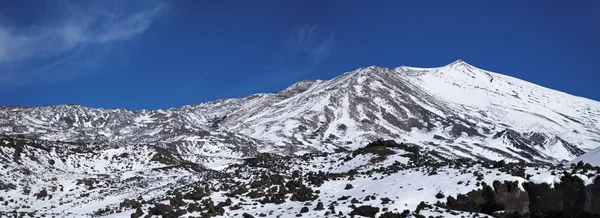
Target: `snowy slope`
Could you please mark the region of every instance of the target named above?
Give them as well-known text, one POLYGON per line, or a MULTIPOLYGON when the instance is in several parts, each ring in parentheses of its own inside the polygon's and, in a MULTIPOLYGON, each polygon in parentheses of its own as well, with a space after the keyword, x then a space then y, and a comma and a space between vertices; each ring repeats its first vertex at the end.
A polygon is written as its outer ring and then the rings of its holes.
POLYGON ((375 67, 362 68, 344 74, 331 80, 315 82, 299 94, 274 103, 269 99, 276 98, 277 94, 260 96, 260 100, 269 102, 258 107, 254 104, 242 105, 236 114, 227 118, 222 124, 223 128, 241 132, 254 138, 272 142, 277 146, 291 146, 310 149, 330 151, 338 147, 352 148, 372 139, 382 137, 430 145, 458 156, 479 157, 498 160, 504 158, 551 161, 569 160, 598 145, 600 103, 548 89, 517 79, 478 69, 460 60, 444 67, 427 69, 423 68, 400 67, 393 70, 375 67))
POLYGON ((298 154, 315 151, 332 151, 339 148, 353 149, 377 138, 386 138, 415 143, 446 153, 451 157, 462 157, 497 160, 506 159, 555 162, 572 159, 600 145, 600 103, 542 87, 525 81, 480 69, 459 60, 443 67, 431 68, 400 67, 393 69, 370 66, 345 73, 330 80, 301 81, 278 93, 252 95, 245 98, 220 100, 164 110, 150 110, 133 111, 122 109, 97 109, 74 105, 62 105, 38 107, 0 107, 0 134, 21 136, 43 140, 81 142, 119 147, 134 144, 157 144, 168 147, 177 146, 182 151, 193 151, 197 155, 229 157, 251 156, 258 152, 273 152, 283 154, 298 154))
POLYGON ((490 118, 490 122, 509 125, 518 131, 528 132, 535 131, 543 131, 556 134, 585 148, 592 148, 597 146, 584 144, 579 141, 582 135, 598 134, 599 123, 597 119, 600 111, 600 103, 553 90, 507 76, 479 69, 460 60, 442 68, 429 69, 428 73, 417 76, 412 81, 424 88, 430 93, 451 102, 456 103, 461 107, 467 107, 474 112, 484 112, 490 118))
POLYGON ((596 148, 572 160, 570 163, 577 163, 581 161, 585 162, 583 163, 588 163, 594 166, 600 166, 600 148, 596 148))

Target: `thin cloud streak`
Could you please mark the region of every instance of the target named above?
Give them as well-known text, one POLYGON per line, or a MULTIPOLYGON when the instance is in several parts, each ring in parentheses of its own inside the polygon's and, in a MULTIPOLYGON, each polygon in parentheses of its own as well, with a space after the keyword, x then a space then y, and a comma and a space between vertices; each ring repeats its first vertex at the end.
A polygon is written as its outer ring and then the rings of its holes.
POLYGON ((0 87, 9 85, 35 83, 31 75, 43 74, 47 77, 61 78, 64 73, 56 69, 64 65, 68 65, 70 61, 85 55, 93 56, 94 50, 89 48, 101 46, 110 46, 117 42, 134 39, 139 36, 150 27, 152 23, 165 9, 165 3, 157 1, 147 7, 131 11, 124 10, 118 7, 108 9, 96 4, 81 6, 67 2, 61 3, 60 8, 65 9, 51 19, 55 23, 49 23, 41 26, 25 27, 16 27, 0 23, 0 87), (37 66, 30 66, 34 61, 37 66))
POLYGON ((286 40, 282 51, 275 61, 264 68, 267 73, 265 79, 255 84, 249 85, 223 93, 218 96, 220 98, 235 96, 259 88, 280 84, 294 82, 303 78, 301 78, 307 74, 312 72, 317 68, 319 64, 326 60, 330 55, 335 44, 334 34, 330 32, 320 31, 319 25, 305 25, 294 30, 286 40))
POLYGON ((289 76, 300 76, 304 73, 309 72, 317 65, 327 58, 329 56, 335 42, 333 33, 322 35, 317 34, 318 25, 307 25, 299 28, 292 33, 287 40, 285 47, 282 53, 275 62, 269 65, 266 69, 276 74, 286 74, 289 76))
POLYGON ((316 25, 307 25, 299 28, 287 39, 285 47, 280 59, 269 66, 271 74, 271 76, 262 81, 263 85, 271 85, 275 83, 288 82, 293 82, 297 80, 304 79, 303 76, 314 71, 317 66, 329 57, 333 49, 335 42, 334 34, 330 32, 318 31, 319 27, 316 25))

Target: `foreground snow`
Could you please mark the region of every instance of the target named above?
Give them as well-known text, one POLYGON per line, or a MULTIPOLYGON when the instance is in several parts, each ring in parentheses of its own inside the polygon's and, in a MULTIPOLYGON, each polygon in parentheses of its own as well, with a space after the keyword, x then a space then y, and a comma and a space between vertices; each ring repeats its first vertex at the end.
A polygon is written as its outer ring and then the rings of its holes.
MULTIPOLYGON (((563 171, 568 169, 555 169, 547 166, 527 167, 523 169, 529 180, 493 166, 488 163, 463 165, 455 160, 445 160, 430 151, 416 149, 415 144, 407 147, 366 147, 356 151, 325 154, 310 154, 300 157, 287 158, 274 155, 265 155, 247 160, 215 159, 207 160, 206 165, 212 169, 199 169, 191 165, 166 165, 150 159, 150 151, 139 148, 108 150, 100 154, 85 154, 76 162, 80 167, 55 163, 52 167, 30 160, 27 168, 34 174, 23 175, 21 171, 0 170, 6 176, 0 180, 4 184, 15 184, 16 188, 3 191, 3 200, 9 203, 0 206, 0 211, 6 212, 15 211, 66 217, 78 217, 95 215, 110 217, 130 217, 137 209, 122 206, 126 199, 137 199, 143 203, 140 208, 145 214, 158 204, 172 205, 173 191, 185 193, 192 187, 211 187, 211 193, 196 200, 182 199, 185 206, 209 200, 214 203, 230 201, 223 214, 212 214, 218 217, 240 217, 245 213, 258 217, 262 215, 269 217, 295 217, 305 206, 309 209, 301 215, 305 217, 320 217, 332 214, 331 205, 336 213, 351 214, 355 208, 363 205, 379 208, 378 217, 386 211, 399 213, 405 210, 415 211, 422 202, 428 205, 444 204, 448 197, 454 197, 482 188, 484 184, 492 184, 496 181, 516 181, 522 191, 524 182, 553 184, 560 183, 563 171), (253 191, 263 192, 279 186, 275 185, 262 186, 259 182, 265 175, 278 176, 289 182, 300 178, 316 197, 309 200, 294 201, 291 194, 286 194, 285 200, 279 203, 263 203, 263 197, 252 197, 253 191), (248 189, 235 196, 230 194, 242 186, 248 189), (315 178, 322 178, 322 183, 309 184, 315 178), (325 209, 315 210, 320 201, 325 209), (38 196, 42 190, 46 190, 48 196, 38 196), (329 172, 321 177, 312 177, 323 172, 329 172), (122 155, 128 152, 131 156, 122 155)), ((475 216, 485 217, 484 214, 466 213, 433 206, 419 211, 421 215, 438 215, 446 217, 475 216)), ((587 174, 574 174, 590 185, 597 176, 598 171, 587 171, 587 174)), ((199 216, 206 212, 188 211, 183 217, 199 216)))

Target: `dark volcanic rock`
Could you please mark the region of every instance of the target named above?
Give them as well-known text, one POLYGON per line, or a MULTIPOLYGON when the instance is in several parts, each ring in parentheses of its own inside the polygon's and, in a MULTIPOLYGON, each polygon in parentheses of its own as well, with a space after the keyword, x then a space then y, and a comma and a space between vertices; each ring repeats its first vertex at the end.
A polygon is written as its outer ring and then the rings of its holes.
POLYGON ((600 216, 600 179, 597 177, 594 183, 585 187, 581 178, 567 174, 561 178, 561 183, 555 184, 553 189, 547 184, 533 184, 529 183, 524 185, 531 199, 529 206, 532 214, 565 214, 572 213, 600 216))
POLYGON ((483 188, 480 190, 473 191, 464 195, 458 195, 456 199, 452 197, 448 197, 447 205, 449 209, 464 211, 485 213, 490 215, 498 211, 505 211, 506 214, 517 212, 520 214, 529 214, 529 198, 526 192, 521 191, 518 187, 518 183, 506 181, 505 183, 502 183, 495 181, 492 188, 485 183, 482 184, 483 188))
POLYGON ((324 209, 324 205, 320 200, 317 204, 316 208, 314 209, 317 210, 324 210, 325 208, 324 209))
POLYGON ((380 217, 381 218, 405 218, 400 215, 402 214, 397 213, 389 212, 385 212, 387 213, 383 213, 380 217))
POLYGON ((368 205, 364 205, 354 209, 354 210, 349 214, 353 216, 356 215, 368 217, 375 217, 375 215, 381 210, 377 207, 373 207, 368 205))
POLYGON ((309 211, 308 207, 302 207, 300 211, 300 213, 305 213, 309 212, 309 211))
POLYGON ((593 184, 586 186, 580 178, 566 173, 561 179, 561 183, 554 184, 552 189, 549 184, 544 184, 523 183, 524 191, 520 189, 517 182, 510 182, 506 181, 502 183, 498 181, 494 181, 493 188, 484 183, 482 190, 477 190, 470 192, 465 195, 458 195, 456 199, 452 197, 448 197, 446 207, 453 210, 484 213, 486 214, 504 217, 587 217, 600 217, 600 177, 596 178, 593 184))
POLYGON ((441 199, 445 197, 445 195, 444 194, 440 192, 441 193, 436 194, 436 196, 434 196, 438 199, 441 199))
POLYGON ((344 189, 347 190, 351 189, 354 187, 350 184, 347 184, 344 189))
POLYGON ((186 213, 184 210, 174 210, 174 209, 171 205, 159 204, 155 204, 155 207, 150 207, 149 210, 149 215, 160 215, 165 218, 178 217, 186 213))

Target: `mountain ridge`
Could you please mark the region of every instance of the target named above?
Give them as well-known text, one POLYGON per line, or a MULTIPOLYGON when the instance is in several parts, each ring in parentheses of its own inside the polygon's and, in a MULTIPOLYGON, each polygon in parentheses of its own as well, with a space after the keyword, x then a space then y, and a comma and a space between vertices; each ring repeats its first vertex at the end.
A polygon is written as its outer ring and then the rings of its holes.
MULTIPOLYGON (((329 79, 304 79, 294 83, 278 92, 255 93, 240 97, 228 97, 181 105, 182 106, 174 106, 167 108, 160 108, 148 109, 144 108, 140 109, 132 109, 124 107, 96 107, 84 105, 83 104, 71 103, 46 104, 42 105, 0 105, 0 109, 19 108, 53 107, 58 106, 78 106, 88 108, 106 110, 117 110, 140 111, 147 111, 168 110, 185 107, 206 103, 215 102, 233 99, 241 99, 256 95, 267 94, 276 94, 285 90, 295 85, 296 83, 310 81, 326 81, 329 79)), ((375 68, 388 69, 390 70, 395 69, 409 68, 415 70, 422 70, 444 68, 442 67, 450 66, 456 63, 462 63, 474 68, 480 69, 468 63, 462 59, 459 59, 446 65, 435 67, 419 67, 402 65, 397 67, 392 68, 375 65, 371 65, 357 68, 351 71, 347 71, 337 76, 339 76, 347 73, 351 73, 359 69, 375 68)), ((600 105, 600 101, 586 97, 573 94, 537 84, 514 76, 488 71, 488 72, 502 76, 508 77, 525 82, 550 90, 573 97, 581 98, 588 101, 599 102, 600 105)))
MULTIPOLYGON (((507 211, 525 215, 533 209, 550 214, 555 213, 553 202, 539 201, 537 196, 547 193, 559 194, 576 186, 588 194, 565 193, 574 204, 562 211, 598 202, 598 189, 600 168, 587 164, 567 165, 580 160, 594 164, 600 147, 600 107, 597 103, 550 91, 520 80, 508 78, 457 61, 454 65, 435 68, 398 67, 394 68, 366 67, 347 72, 330 80, 301 80, 280 92, 255 94, 241 98, 223 99, 168 109, 147 110, 99 109, 75 105, 64 105, 37 107, 0 107, 0 184, 0 215, 31 214, 66 217, 100 216, 119 217, 163 216, 244 217, 292 217, 295 210, 310 217, 344 214, 374 217, 399 217, 395 211, 414 210, 413 215, 458 217, 456 210, 484 213, 495 217, 503 209, 482 207, 479 203, 509 205, 507 211), (466 203, 461 201, 474 193, 485 196, 485 201, 466 203), (533 207, 521 196, 531 196, 533 207), (492 188, 503 187, 503 192, 493 192, 492 188), (318 204, 311 212, 307 204, 318 204), (550 191, 543 188, 558 187, 550 191)), ((581 214, 598 214, 592 206, 581 214)))
MULTIPOLYGON (((502 155, 495 155, 492 159, 504 158, 549 161, 570 160, 584 151, 597 147, 600 143, 596 140, 600 134, 600 102, 567 94, 508 76, 479 69, 460 59, 447 65, 434 68, 419 68, 402 66, 391 69, 374 66, 362 67, 342 74, 329 80, 301 80, 279 92, 255 94, 240 98, 229 98, 164 109, 151 110, 105 109, 66 104, 37 107, 13 107, 0 109, 0 115, 5 121, 0 123, 0 134, 35 134, 47 139, 73 140, 73 137, 101 138, 101 142, 123 144, 156 141, 168 134, 187 142, 192 135, 176 137, 178 131, 219 132, 247 137, 261 143, 250 145, 278 153, 291 154, 299 150, 312 151, 329 151, 340 147, 352 149, 359 145, 377 138, 402 138, 410 142, 424 144, 431 149, 456 150, 459 143, 466 143, 468 148, 479 147, 482 154, 498 148, 489 145, 501 144, 502 155), (517 131, 510 139, 491 136, 508 129, 517 131), (527 135, 535 135, 547 144, 532 145, 527 135), (443 145, 434 136, 460 142, 443 145), (529 145, 517 145, 513 142, 499 142, 492 140, 500 138, 505 141, 520 141, 529 145), (534 156, 524 155, 515 146, 533 152, 534 156), (570 107, 558 107, 559 103, 570 107), (552 139, 560 135, 559 140, 552 139)), ((454 155, 481 158, 491 158, 480 154, 467 156, 461 152, 448 152, 454 155)))

